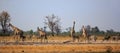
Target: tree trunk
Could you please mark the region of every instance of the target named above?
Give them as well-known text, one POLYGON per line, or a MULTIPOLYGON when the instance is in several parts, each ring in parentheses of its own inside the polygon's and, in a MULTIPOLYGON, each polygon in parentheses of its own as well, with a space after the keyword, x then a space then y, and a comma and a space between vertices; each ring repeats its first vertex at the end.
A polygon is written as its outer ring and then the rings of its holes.
POLYGON ((52 34, 53 37, 54 35, 54 29, 52 24, 52 30, 51 28, 52 34))
POLYGON ((52 36, 54 36, 54 32, 52 28, 52 36))
POLYGON ((2 27, 3 33, 6 33, 6 28, 4 26, 2 27))

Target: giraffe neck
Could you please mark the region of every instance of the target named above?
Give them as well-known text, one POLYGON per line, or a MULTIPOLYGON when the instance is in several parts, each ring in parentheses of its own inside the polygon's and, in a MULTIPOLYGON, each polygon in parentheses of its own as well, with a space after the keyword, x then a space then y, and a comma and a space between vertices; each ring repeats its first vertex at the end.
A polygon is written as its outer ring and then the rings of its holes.
POLYGON ((12 25, 10 25, 13 30, 22 31, 20 29, 12 25))
POLYGON ((83 25, 83 33, 82 33, 84 37, 84 39, 87 35, 87 33, 85 27, 83 25))
POLYGON ((72 27, 73 31, 75 27, 75 21, 73 24, 73 29, 72 27))
POLYGON ((38 28, 40 27, 36 28, 39 30, 37 31, 42 31, 38 28))
POLYGON ((13 30, 15 30, 16 27, 12 25, 10 25, 13 30))
POLYGON ((74 33, 75 35, 75 29, 74 31, 75 23, 74 21, 73 23, 73 27, 71 29, 70 34, 71 32, 71 36, 72 38, 74 33))
POLYGON ((86 30, 83 26, 83 33, 86 33, 86 30))

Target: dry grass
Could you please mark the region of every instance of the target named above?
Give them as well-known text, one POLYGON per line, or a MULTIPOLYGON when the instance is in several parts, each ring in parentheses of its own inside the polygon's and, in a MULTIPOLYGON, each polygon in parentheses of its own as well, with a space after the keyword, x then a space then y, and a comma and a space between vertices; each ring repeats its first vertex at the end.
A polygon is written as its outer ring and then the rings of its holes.
POLYGON ((107 50, 110 50, 112 52, 120 52, 120 45, 118 44, 84 44, 76 45, 78 44, 73 45, 67 44, 69 45, 64 44, 62 45, 12 45, 0 46, 0 53, 24 53, 22 52, 27 53, 45 53, 49 52, 54 53, 59 53, 63 52, 68 53, 68 52, 70 53, 77 52, 75 53, 80 52, 107 52, 107 50))
MULTIPOLYGON (((118 44, 48 44, 42 45, 44 44, 34 45, 0 45, 0 53, 49 53, 47 52, 52 53, 74 53, 72 52, 77 53, 83 52, 81 53, 90 52, 105 52, 103 53, 110 52, 120 52, 120 47, 119 42, 118 44)), ((49 36, 48 38, 48 42, 51 43, 49 42, 53 43, 51 42, 60 43, 61 43, 68 40, 71 40, 71 38, 67 36, 62 37, 64 36, 55 36, 53 37, 49 36)), ((13 42, 15 41, 15 39, 14 41, 13 36, 3 36, 5 37, 0 37, 0 41, 3 42, 3 41, 10 42, 8 41, 13 42)), ((40 41, 34 37, 35 38, 30 39, 26 39, 26 41, 30 41, 30 42, 34 41, 35 42, 40 41)), ((100 40, 104 38, 101 36, 97 38, 99 39, 97 40, 100 40)))

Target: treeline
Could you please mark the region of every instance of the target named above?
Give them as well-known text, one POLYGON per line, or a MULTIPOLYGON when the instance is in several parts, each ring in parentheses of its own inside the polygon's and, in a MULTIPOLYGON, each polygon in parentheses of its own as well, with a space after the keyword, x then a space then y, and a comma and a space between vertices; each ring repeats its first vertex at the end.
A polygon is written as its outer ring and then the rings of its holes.
MULTIPOLYGON (((71 27, 66 28, 66 30, 64 31, 62 31, 61 26, 60 18, 59 17, 54 15, 53 13, 51 16, 47 16, 45 17, 45 21, 43 22, 46 26, 43 27, 42 25, 43 28, 40 28, 48 34, 49 35, 53 35, 51 36, 58 35, 64 35, 65 36, 70 35, 70 33, 71 27), (49 28, 50 30, 51 31, 46 31, 46 28, 49 28)), ((14 31, 10 28, 9 24, 11 20, 9 13, 5 11, 4 11, 0 13, 0 27, 1 25, 0 30, 0 36, 14 35, 13 34, 14 31)), ((120 32, 116 32, 112 29, 104 31, 102 31, 97 27, 99 26, 92 27, 89 25, 85 26, 86 29, 88 34, 95 35, 103 35, 107 33, 111 35, 116 35, 114 34, 120 33, 120 32)), ((28 31, 24 31, 24 35, 38 35, 37 32, 38 31, 33 31, 32 29, 28 31)), ((76 31, 76 35, 78 35, 82 34, 82 28, 78 31, 76 31)))
MULTIPOLYGON (((92 26, 88 25, 84 27, 86 28, 88 34, 93 35, 103 35, 107 34, 113 36, 111 35, 115 35, 120 34, 120 32, 117 32, 112 29, 106 30, 107 31, 100 30, 98 26, 90 27, 92 26)), ((71 27, 66 28, 66 31, 64 32, 61 33, 65 35, 70 35, 70 33, 71 27)), ((76 35, 81 35, 82 33, 82 28, 78 31, 76 31, 76 35)))

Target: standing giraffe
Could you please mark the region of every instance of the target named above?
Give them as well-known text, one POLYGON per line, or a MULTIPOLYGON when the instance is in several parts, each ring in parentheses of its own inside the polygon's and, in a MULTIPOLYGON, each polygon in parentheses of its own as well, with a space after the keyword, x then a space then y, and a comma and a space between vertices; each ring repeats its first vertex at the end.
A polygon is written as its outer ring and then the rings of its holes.
POLYGON ((12 29, 15 36, 14 38, 17 39, 15 38, 20 39, 18 38, 22 39, 23 42, 25 38, 25 36, 23 36, 23 31, 18 28, 14 26, 10 23, 9 25, 12 29))
POLYGON ((40 30, 38 26, 37 31, 38 29, 38 33, 40 37, 38 38, 41 38, 41 42, 42 42, 43 38, 45 43, 45 39, 48 43, 46 32, 44 30, 43 32, 41 28, 40 30))
POLYGON ((83 37, 85 40, 85 41, 89 39, 86 28, 83 26, 82 27, 82 33, 83 37))
POLYGON ((73 40, 74 43, 75 39, 78 39, 78 43, 79 41, 79 36, 76 36, 75 33, 75 29, 74 31, 75 25, 75 20, 73 23, 73 27, 72 27, 70 32, 71 34, 71 36, 73 40))

